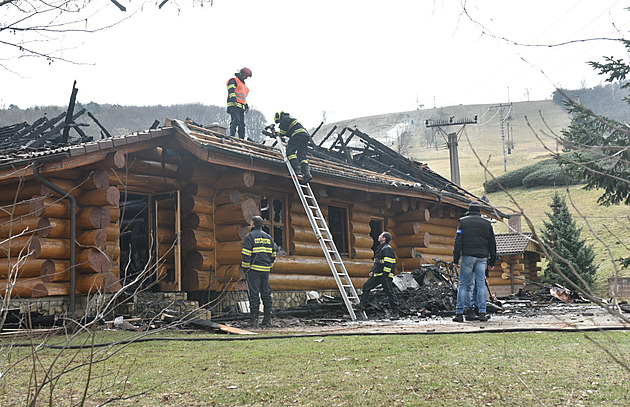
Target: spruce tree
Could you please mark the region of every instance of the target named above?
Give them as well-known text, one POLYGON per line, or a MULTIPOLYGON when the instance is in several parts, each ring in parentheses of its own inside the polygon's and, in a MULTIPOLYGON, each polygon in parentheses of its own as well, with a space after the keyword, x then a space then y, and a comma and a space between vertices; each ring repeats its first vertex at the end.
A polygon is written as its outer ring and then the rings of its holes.
POLYGON ((547 283, 568 286, 567 282, 557 270, 558 269, 571 281, 582 289, 588 289, 592 285, 597 268, 594 263, 595 254, 592 245, 587 244, 585 239, 580 238, 582 228, 578 228, 569 210, 564 197, 557 192, 553 196, 550 206, 552 213, 546 213, 550 221, 544 223, 544 229, 542 233, 542 241, 550 250, 549 264, 546 268, 543 280, 547 283), (579 280, 566 261, 570 263, 586 284, 579 280))

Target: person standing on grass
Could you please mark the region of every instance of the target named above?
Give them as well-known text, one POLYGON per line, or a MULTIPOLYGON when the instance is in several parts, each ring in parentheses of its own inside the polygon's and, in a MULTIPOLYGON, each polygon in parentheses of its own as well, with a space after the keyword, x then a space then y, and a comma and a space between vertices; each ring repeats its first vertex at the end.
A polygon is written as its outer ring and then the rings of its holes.
POLYGON ((452 321, 457 322, 463 322, 465 313, 467 321, 477 320, 482 321, 487 321, 486 312, 486 303, 487 293, 485 283, 485 274, 487 266, 493 267, 497 258, 495 237, 491 223, 482 217, 480 205, 476 202, 471 202, 466 216, 459 219, 453 254, 453 264, 458 265, 461 257, 460 277, 457 298, 456 314, 452 321), (471 304, 471 290, 476 283, 476 304, 479 308, 479 316, 474 315, 471 304))
POLYGON ((251 222, 252 229, 244 238, 242 250, 242 261, 241 266, 246 277, 250 306, 250 315, 249 326, 258 327, 258 319, 261 297, 264 307, 264 316, 261 325, 266 326, 271 325, 272 300, 269 279, 270 272, 276 257, 276 245, 271 236, 262 230, 263 220, 261 216, 253 216, 251 222))
POLYGON ((394 249, 389 244, 392 238, 390 232, 384 232, 379 235, 378 240, 380 244, 375 253, 373 266, 369 273, 370 277, 363 286, 360 300, 359 309, 365 310, 371 290, 381 285, 388 298, 392 313, 392 318, 395 319, 399 318, 399 303, 396 295, 394 291, 392 281, 395 274, 395 268, 396 262, 394 249))

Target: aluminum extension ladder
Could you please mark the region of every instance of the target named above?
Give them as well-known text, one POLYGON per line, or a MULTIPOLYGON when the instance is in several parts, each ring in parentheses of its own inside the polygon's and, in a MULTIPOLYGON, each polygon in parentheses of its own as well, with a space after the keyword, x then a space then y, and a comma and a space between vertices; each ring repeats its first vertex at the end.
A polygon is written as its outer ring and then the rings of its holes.
POLYGON ((335 244, 327 224, 312 190, 308 183, 303 184, 299 182, 298 178, 287 157, 285 149, 280 136, 274 132, 283 157, 308 218, 320 244, 348 311, 353 321, 357 319, 357 312, 361 318, 367 320, 367 316, 364 310, 355 311, 352 306, 353 304, 358 305, 360 300, 335 244))

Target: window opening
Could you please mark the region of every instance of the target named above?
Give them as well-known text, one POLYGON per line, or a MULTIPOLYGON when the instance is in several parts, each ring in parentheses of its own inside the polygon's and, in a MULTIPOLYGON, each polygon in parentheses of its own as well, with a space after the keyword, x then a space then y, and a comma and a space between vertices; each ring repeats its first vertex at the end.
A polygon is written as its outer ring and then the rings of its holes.
POLYGON ((340 255, 347 256, 349 255, 348 233, 348 223, 347 208, 328 206, 328 225, 335 244, 340 255))
POLYGON ((268 195, 261 196, 261 216, 263 219, 263 230, 271 235, 279 250, 282 254, 286 253, 287 246, 286 241, 286 215, 285 217, 286 209, 285 200, 283 197, 268 195))
POLYGON ((381 219, 372 219, 370 222, 370 235, 373 240, 372 250, 375 252, 380 244, 378 240, 378 238, 383 231, 383 220, 381 219))

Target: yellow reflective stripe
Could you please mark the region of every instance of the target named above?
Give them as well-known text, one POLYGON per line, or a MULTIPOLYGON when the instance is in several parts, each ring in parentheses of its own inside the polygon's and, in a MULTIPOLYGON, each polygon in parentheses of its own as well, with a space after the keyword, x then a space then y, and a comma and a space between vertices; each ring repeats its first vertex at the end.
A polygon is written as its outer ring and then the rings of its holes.
POLYGON ((228 85, 227 88, 229 90, 234 88, 235 90, 236 86, 235 84, 230 84, 232 85, 228 85))
POLYGON ((391 267, 384 267, 383 270, 384 272, 391 273, 391 269, 392 271, 391 267))
POLYGON ((272 248, 262 247, 258 247, 253 249, 253 253, 272 253, 272 248))
POLYGON ((391 278, 394 278, 395 274, 394 276, 394 273, 389 273, 389 275, 387 275, 391 278))
POLYGON ((374 276, 377 277, 382 275, 384 273, 374 273, 374 276))
POLYGON ((290 154, 287 158, 290 160, 293 159, 297 159, 297 154, 293 154, 291 156, 290 154))
POLYGON ((384 263, 395 263, 395 258, 388 257, 384 257, 383 260, 384 263))
POLYGON ((279 129, 278 133, 282 136, 286 135, 287 131, 285 130, 279 129))
POLYGON ((292 135, 292 136, 300 133, 306 133, 306 130, 303 128, 296 130, 292 135))
POLYGON ((241 265, 244 268, 249 268, 251 264, 252 263, 246 262, 242 262, 241 265))
POLYGON ((245 248, 242 249, 242 254, 247 255, 251 255, 252 253, 252 251, 245 248))
POLYGON ((308 164, 308 160, 305 159, 305 160, 300 161, 300 164, 308 164))
POLYGON ((271 270, 271 266, 268 266, 258 265, 255 264, 251 266, 251 269, 257 271, 269 271, 271 270))

